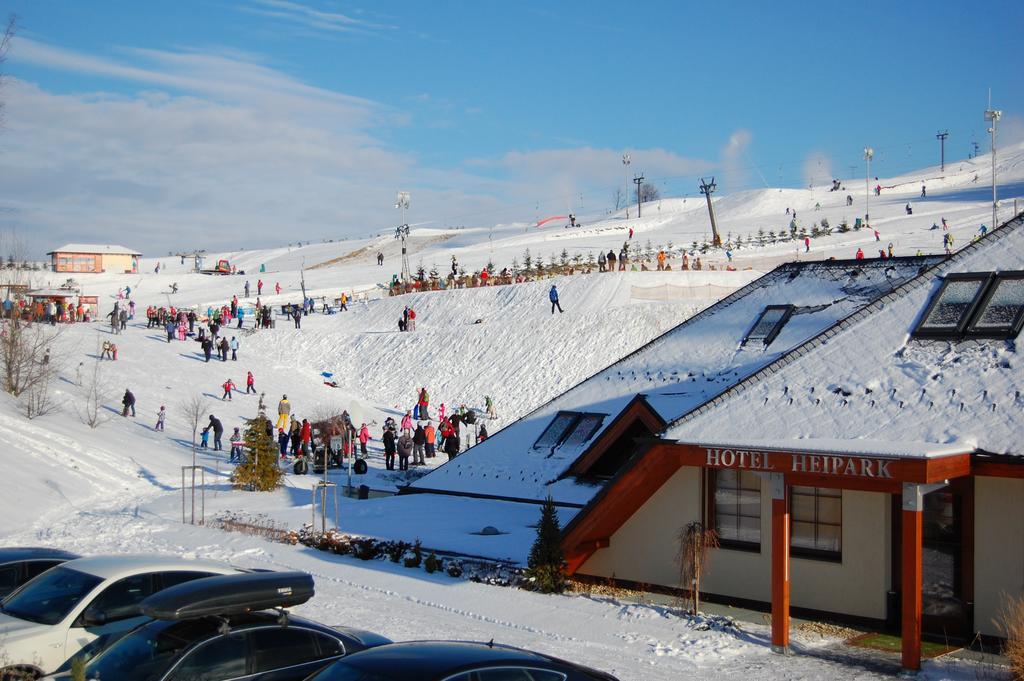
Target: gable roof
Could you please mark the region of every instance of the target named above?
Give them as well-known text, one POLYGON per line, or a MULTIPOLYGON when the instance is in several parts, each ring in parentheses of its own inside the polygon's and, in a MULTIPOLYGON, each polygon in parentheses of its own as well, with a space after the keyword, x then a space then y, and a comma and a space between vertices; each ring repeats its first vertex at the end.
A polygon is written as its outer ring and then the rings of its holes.
POLYGON ((868 439, 905 443, 908 456, 922 446, 949 445, 996 454, 1024 455, 1019 433, 1024 432, 1024 365, 1013 340, 966 340, 957 342, 911 339, 909 334, 948 273, 1024 270, 1024 213, 861 310, 831 329, 733 386, 730 390, 673 423, 663 437, 690 442, 712 437, 716 441, 801 441, 798 446, 814 448, 815 439, 859 440, 868 439))
POLYGON ((798 262, 785 264, 747 285, 606 368, 413 483, 409 491, 439 491, 538 501, 550 494, 559 504, 582 506, 601 488, 596 482, 565 474, 598 443, 636 396, 642 394, 655 414, 667 423, 696 408, 832 325, 943 259, 939 255, 882 260, 798 262), (534 444, 557 413, 567 411, 605 414, 602 424, 586 441, 575 446, 534 449, 534 444), (766 305, 794 304, 794 312, 771 344, 741 343, 766 305))
POLYGON ((47 253, 48 256, 57 253, 77 253, 92 254, 115 255, 132 255, 141 256, 143 253, 118 245, 70 243, 52 251, 47 253))

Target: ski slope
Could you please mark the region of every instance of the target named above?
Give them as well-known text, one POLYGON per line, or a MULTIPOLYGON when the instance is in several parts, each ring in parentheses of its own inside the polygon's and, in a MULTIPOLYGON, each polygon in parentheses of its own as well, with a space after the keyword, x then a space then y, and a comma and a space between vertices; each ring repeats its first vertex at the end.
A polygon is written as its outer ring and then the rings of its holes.
MULTIPOLYGON (((577 274, 510 286, 430 292, 392 298, 374 297, 398 269, 401 245, 390 233, 334 242, 207 254, 207 262, 227 256, 246 276, 197 275, 177 257, 146 254, 139 274, 75 275, 85 295, 98 295, 105 314, 121 288, 131 286, 139 306, 135 320, 117 337, 119 360, 98 363, 105 422, 91 430, 79 414, 96 370, 100 344, 111 337, 106 324, 75 324, 53 339, 53 356, 60 369, 54 389, 58 410, 28 422, 14 397, 0 395, 0 434, 6 498, 0 533, 7 544, 51 544, 86 552, 150 551, 219 558, 253 566, 307 569, 317 576, 318 596, 301 611, 324 621, 370 628, 396 639, 430 637, 479 638, 534 647, 614 672, 624 679, 733 678, 817 678, 847 675, 849 670, 825 655, 835 641, 800 638, 799 647, 810 654, 787 659, 768 654, 766 630, 752 625, 741 631, 696 631, 692 622, 659 607, 618 603, 595 597, 546 597, 394 569, 388 563, 363 563, 181 523, 181 467, 192 463, 192 434, 181 413, 182 400, 201 394, 229 433, 256 412, 257 396, 239 394, 224 403, 219 386, 229 377, 244 388, 246 370, 251 370, 271 412, 286 393, 298 418, 346 408, 378 438, 383 419, 411 408, 418 388, 426 385, 436 405, 482 407, 485 394, 493 397, 500 415, 492 430, 535 408, 684 320, 712 301, 701 295, 657 301, 643 294, 645 289, 731 292, 788 258, 850 258, 859 246, 870 256, 892 241, 897 254, 942 252, 942 231, 930 229, 945 216, 959 247, 992 220, 987 156, 899 177, 879 179, 883 195, 870 198, 873 233, 865 230, 812 239, 810 253, 795 242, 734 250, 731 272, 722 250, 701 255, 711 270, 680 272, 678 249, 709 234, 705 203, 691 199, 666 199, 643 206, 643 218, 626 218, 625 212, 579 217, 584 226, 569 230, 557 224, 539 229, 525 223, 453 230, 414 228, 409 243, 411 265, 448 272, 453 255, 468 272, 493 262, 498 270, 531 256, 590 255, 621 248, 633 228, 632 249, 674 242, 673 271, 577 274), (196 342, 167 342, 162 330, 144 328, 146 304, 207 307, 226 303, 249 279, 254 304, 257 278, 265 283, 263 303, 299 302, 302 291, 334 298, 342 291, 372 293, 343 314, 307 316, 299 331, 283 318, 273 330, 239 333, 239 362, 202 361, 196 342), (396 322, 406 304, 417 309, 417 331, 399 334, 396 322), (138 397, 136 419, 120 417, 120 398, 127 387, 138 397), (557 284, 565 313, 552 315, 546 295, 551 284, 557 284), (151 429, 161 404, 168 408, 167 432, 151 429), (320 372, 331 372, 338 388, 325 386, 320 372), (386 256, 383 268, 375 264, 378 250, 386 256), (923 179, 929 197, 919 199, 923 179)), ((833 225, 862 215, 865 192, 862 179, 835 193, 825 188, 760 190, 714 198, 722 234, 750 236, 787 227, 793 207, 804 225, 827 217, 833 225)), ((225 452, 199 451, 198 462, 208 468, 207 514, 227 511, 262 513, 290 524, 302 523, 310 513, 310 479, 289 475, 281 491, 259 495, 229 489, 225 452)), ((1004 218, 1010 215, 1013 196, 1024 196, 1024 145, 1001 151, 999 167, 1004 218)), ((383 470, 378 440, 371 442, 369 485, 391 491, 416 476, 383 470)), ((925 678, 975 678, 979 668, 941 661, 926 666, 925 678)), ((36 274, 34 285, 60 285, 67 275, 36 274)), ((858 667, 859 678, 883 677, 887 669, 858 667)), ((355 511, 356 501, 344 500, 340 515, 355 511)), ((520 532, 529 532, 528 518, 517 518, 520 532)), ((147 244, 125 243, 145 253, 147 244)))

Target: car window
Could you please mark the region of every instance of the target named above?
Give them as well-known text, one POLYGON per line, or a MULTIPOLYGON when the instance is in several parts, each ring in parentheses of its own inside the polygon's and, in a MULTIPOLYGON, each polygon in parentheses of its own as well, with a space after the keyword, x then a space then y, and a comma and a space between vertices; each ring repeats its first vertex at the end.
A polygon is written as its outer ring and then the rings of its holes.
POLYGON ((52 625, 60 621, 84 598, 104 580, 99 577, 60 566, 43 574, 6 598, 0 606, 5 614, 37 623, 52 625))
POLYGON ((313 632, 313 637, 319 644, 320 653, 321 657, 332 657, 344 655, 346 652, 343 643, 335 637, 313 632))
POLYGON ((20 581, 20 571, 18 565, 9 565, 0 568, 0 592, 9 592, 19 585, 20 581))
POLYGON ((138 606, 141 601, 153 593, 153 573, 128 576, 115 582, 102 591, 90 604, 86 610, 86 614, 93 614, 104 613, 107 622, 138 616, 140 612, 138 606))
POLYGON ((301 664, 323 658, 318 651, 312 632, 306 629, 293 627, 272 627, 251 631, 250 635, 255 656, 253 672, 262 672, 301 664))
POLYGON ((200 578, 214 576, 215 573, 191 571, 169 571, 160 573, 160 585, 157 590, 165 589, 200 578))
POLYGON ((167 681, 222 681, 246 675, 246 640, 243 634, 228 634, 207 642, 185 656, 178 666, 167 679, 167 681))
POLYGON ((62 563, 64 561, 50 560, 38 560, 25 563, 25 574, 26 580, 31 579, 51 568, 62 563))

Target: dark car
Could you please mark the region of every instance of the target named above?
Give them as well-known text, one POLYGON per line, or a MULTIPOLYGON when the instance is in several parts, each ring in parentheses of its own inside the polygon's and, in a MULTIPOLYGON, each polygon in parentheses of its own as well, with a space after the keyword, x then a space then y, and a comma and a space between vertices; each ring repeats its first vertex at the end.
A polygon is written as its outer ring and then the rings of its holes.
MULTIPOLYGON (((351 653, 391 642, 383 637, 356 629, 334 628, 285 613, 279 609, 307 601, 313 594, 313 580, 308 574, 295 572, 263 572, 205 578, 167 589, 143 601, 140 609, 152 619, 115 641, 86 663, 86 679, 115 679, 119 681, 224 681, 240 679, 247 681, 299 681, 336 660, 351 653)), ((61 670, 46 679, 70 681, 70 659, 61 670)))
POLYGON ((0 548, 0 599, 13 591, 18 587, 54 566, 80 557, 78 555, 62 550, 38 547, 12 547, 8 548, 0 548))
POLYGON ((491 643, 483 643, 448 641, 417 641, 384 645, 341 659, 325 669, 309 677, 307 681, 618 681, 612 675, 539 653, 491 643))

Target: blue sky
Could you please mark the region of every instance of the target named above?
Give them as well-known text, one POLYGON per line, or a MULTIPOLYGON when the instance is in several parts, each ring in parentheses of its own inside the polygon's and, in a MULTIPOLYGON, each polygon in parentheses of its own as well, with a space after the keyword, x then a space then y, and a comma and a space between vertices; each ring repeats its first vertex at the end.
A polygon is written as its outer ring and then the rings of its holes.
POLYGON ((472 225, 521 220, 572 209, 581 214, 607 211, 624 177, 620 154, 629 149, 634 171, 643 171, 666 196, 694 195, 699 175, 715 175, 723 192, 863 175, 860 149, 867 143, 876 149, 875 174, 894 174, 938 162, 937 130, 948 128, 947 159, 964 158, 972 139, 987 147, 983 114, 988 86, 1004 116, 1005 142, 1024 138, 1024 58, 1014 39, 1024 21, 1024 3, 715 3, 647 2, 640 6, 608 2, 344 2, 328 0, 178 0, 174 2, 15 0, 2 7, 19 15, 20 30, 5 66, 6 127, 0 135, 3 221, 51 240, 110 240, 127 229, 166 249, 237 244, 240 231, 251 246, 381 231, 394 224, 393 194, 398 188, 413 191, 412 221, 472 225))

